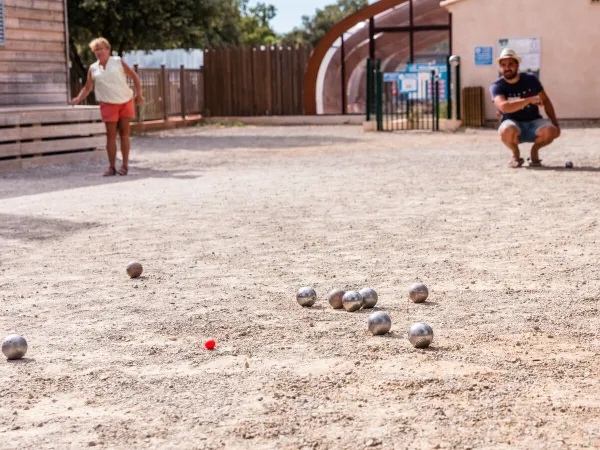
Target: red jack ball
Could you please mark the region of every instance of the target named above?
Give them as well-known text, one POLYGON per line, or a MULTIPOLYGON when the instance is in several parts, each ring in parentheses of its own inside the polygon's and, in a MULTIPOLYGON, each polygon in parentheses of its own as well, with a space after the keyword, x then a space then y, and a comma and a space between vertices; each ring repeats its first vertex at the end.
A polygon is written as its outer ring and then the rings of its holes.
POLYGON ((205 342, 204 345, 206 349, 211 350, 215 348, 215 341, 211 339, 205 342))

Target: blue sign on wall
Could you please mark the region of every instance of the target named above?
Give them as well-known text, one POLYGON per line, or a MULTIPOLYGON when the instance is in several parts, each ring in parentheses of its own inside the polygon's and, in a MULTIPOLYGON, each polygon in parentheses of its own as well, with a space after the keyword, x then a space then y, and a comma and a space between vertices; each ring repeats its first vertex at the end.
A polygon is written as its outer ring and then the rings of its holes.
POLYGON ((489 66, 493 65, 493 46, 474 46, 474 58, 475 66, 489 66))

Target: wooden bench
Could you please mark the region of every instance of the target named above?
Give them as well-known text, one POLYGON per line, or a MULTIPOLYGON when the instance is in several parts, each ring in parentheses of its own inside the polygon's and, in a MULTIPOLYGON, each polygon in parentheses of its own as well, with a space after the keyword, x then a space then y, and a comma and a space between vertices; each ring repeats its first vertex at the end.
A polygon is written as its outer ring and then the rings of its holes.
POLYGON ((16 170, 47 165, 96 160, 106 157, 105 151, 106 135, 105 127, 101 120, 99 108, 95 106, 75 106, 28 106, 0 107, 0 170, 16 170))

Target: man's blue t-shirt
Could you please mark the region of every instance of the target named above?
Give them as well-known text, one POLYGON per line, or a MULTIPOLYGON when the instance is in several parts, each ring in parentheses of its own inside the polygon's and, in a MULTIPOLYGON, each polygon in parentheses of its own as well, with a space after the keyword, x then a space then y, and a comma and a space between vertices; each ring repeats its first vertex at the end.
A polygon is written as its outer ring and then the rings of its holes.
MULTIPOLYGON (((507 100, 514 99, 522 99, 538 95, 543 89, 542 85, 535 75, 528 73, 520 73, 520 77, 519 81, 513 84, 506 82, 502 76, 490 86, 490 93, 493 100, 496 96, 501 95, 505 96, 507 100)), ((518 111, 502 115, 502 120, 525 121, 531 121, 541 118, 538 106, 530 104, 518 111)))

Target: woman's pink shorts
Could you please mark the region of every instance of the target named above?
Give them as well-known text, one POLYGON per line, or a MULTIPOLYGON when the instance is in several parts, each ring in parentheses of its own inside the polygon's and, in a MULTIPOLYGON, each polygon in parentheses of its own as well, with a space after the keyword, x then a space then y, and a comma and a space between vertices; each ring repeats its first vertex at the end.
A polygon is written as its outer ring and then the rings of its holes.
POLYGON ((101 115, 103 122, 118 122, 122 118, 135 118, 134 99, 132 98, 131 100, 125 103, 121 104, 115 104, 100 102, 100 109, 101 115))

